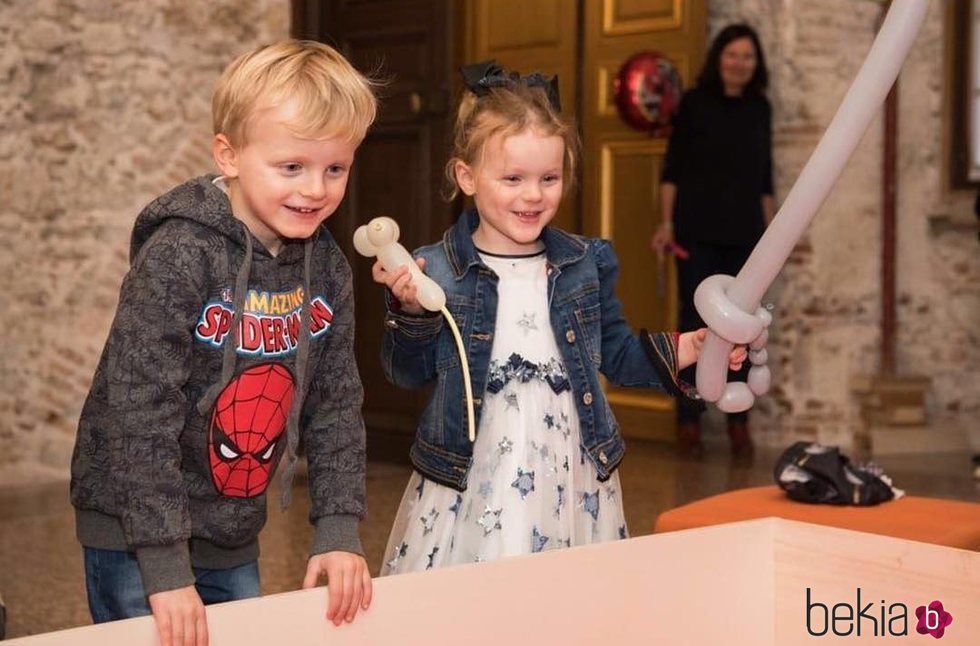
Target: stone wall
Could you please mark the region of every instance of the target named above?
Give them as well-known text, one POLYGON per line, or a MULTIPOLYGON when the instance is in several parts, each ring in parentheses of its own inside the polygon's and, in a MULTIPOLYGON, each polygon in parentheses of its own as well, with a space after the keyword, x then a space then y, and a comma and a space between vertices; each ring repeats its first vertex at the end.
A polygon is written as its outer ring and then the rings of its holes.
POLYGON ((210 170, 210 95, 220 70, 239 52, 288 35, 289 3, 285 0, 6 0, 0 3, 0 214, 0 277, 0 329, 7 331, 0 386, 0 483, 48 475, 65 477, 77 420, 113 314, 118 288, 127 267, 128 234, 136 214, 154 196, 186 178, 210 170))
MULTIPOLYGON (((770 355, 774 370, 772 396, 762 399, 752 418, 766 443, 783 445, 798 438, 848 446, 862 422, 850 381, 856 376, 877 374, 880 366, 880 296, 882 119, 877 118, 769 295, 776 308, 770 355)), ((943 135, 945 119, 944 3, 934 1, 900 78, 899 115, 897 246, 897 373, 932 378, 927 410, 933 425, 962 422, 975 418, 980 409, 980 254, 972 210, 974 193, 947 189, 943 135)), ((854 78, 879 28, 884 3, 866 0, 709 0, 709 24, 712 35, 728 22, 745 21, 759 29, 771 73, 770 97, 774 108, 774 150, 778 199, 786 196, 854 78)))

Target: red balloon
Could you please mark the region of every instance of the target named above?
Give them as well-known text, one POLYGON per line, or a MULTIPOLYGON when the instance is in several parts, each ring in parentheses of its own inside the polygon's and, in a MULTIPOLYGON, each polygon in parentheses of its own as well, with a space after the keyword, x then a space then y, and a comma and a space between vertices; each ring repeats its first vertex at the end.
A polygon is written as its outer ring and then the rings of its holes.
POLYGON ((654 136, 665 136, 669 131, 669 126, 680 102, 682 91, 680 77, 674 65, 661 53, 654 51, 645 51, 633 55, 622 65, 614 83, 616 103, 620 116, 626 124, 635 129, 646 132, 654 136))

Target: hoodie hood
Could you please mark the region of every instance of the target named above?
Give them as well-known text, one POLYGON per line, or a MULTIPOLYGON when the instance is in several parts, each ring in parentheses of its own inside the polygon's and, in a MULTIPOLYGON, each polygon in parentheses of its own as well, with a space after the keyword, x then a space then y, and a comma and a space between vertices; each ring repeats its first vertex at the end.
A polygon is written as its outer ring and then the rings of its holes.
MULTIPOLYGON (((136 262, 140 250, 160 226, 172 219, 181 219, 197 223, 221 234, 243 249, 252 243, 256 260, 274 259, 281 264, 302 263, 305 255, 304 249, 306 240, 286 240, 279 254, 275 258, 257 241, 244 224, 233 215, 229 197, 217 182, 220 176, 216 174, 208 174, 190 180, 172 189, 146 206, 136 220, 131 238, 130 253, 131 264, 136 262)), ((320 235, 319 229, 312 238, 314 244, 320 235)))
POLYGON ((170 219, 177 218, 189 220, 219 232, 242 247, 246 247, 251 236, 245 226, 232 214, 230 200, 225 193, 215 182, 219 175, 210 174, 196 178, 176 187, 152 202, 141 212, 135 223, 131 239, 130 254, 131 262, 135 261, 141 248, 162 223, 170 219))

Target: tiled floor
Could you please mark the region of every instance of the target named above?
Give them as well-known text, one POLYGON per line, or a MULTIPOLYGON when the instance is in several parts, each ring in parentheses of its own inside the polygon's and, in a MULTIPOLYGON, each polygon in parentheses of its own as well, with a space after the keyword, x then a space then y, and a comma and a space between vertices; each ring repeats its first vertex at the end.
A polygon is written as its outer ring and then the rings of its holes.
MULTIPOLYGON (((73 516, 67 500, 66 484, 25 485, 0 490, 0 590, 8 609, 7 637, 40 633, 89 623, 79 547, 74 537, 73 516)), ((632 535, 648 534, 658 513, 675 506, 731 489, 771 483, 776 452, 759 452, 752 464, 733 464, 722 439, 714 441, 704 459, 697 461, 678 457, 671 446, 632 442, 621 470, 627 517, 632 535)), ((305 482, 300 482, 291 508, 283 514, 273 509, 262 537, 261 571, 263 592, 272 593, 298 588, 303 575, 310 532, 306 518, 305 482)), ((980 501, 980 485, 972 479, 969 455, 934 455, 883 459, 881 463, 897 485, 911 494, 980 501)), ((372 462, 368 469, 369 517, 362 527, 362 537, 373 573, 379 571, 388 530, 409 474, 408 466, 372 462)))

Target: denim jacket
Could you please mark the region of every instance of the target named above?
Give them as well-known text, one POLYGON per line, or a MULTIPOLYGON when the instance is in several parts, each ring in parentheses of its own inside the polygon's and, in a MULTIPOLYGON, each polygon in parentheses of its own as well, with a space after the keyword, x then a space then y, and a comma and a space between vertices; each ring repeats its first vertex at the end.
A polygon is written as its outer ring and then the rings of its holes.
MULTIPOLYGON (((621 314, 621 304, 613 291, 619 268, 610 242, 570 234, 547 226, 542 234, 547 256, 550 322, 568 375, 580 422, 580 442, 602 481, 608 479, 621 461, 626 447, 599 380, 600 371, 614 385, 658 388, 679 395, 684 389, 677 380, 676 334, 634 334, 621 314)), ((472 458, 472 444, 467 435, 466 404, 461 365, 452 333, 441 314, 408 315, 399 311, 398 304, 389 294, 381 357, 388 380, 403 388, 418 388, 434 382, 433 391, 421 419, 410 454, 414 467, 427 478, 461 491, 465 489, 472 458)), ((478 430, 483 394, 486 390, 497 311, 497 275, 481 261, 471 237, 479 222, 477 211, 467 209, 440 242, 420 248, 415 255, 426 259, 426 273, 445 290, 448 308, 459 327, 469 362, 478 430)))

